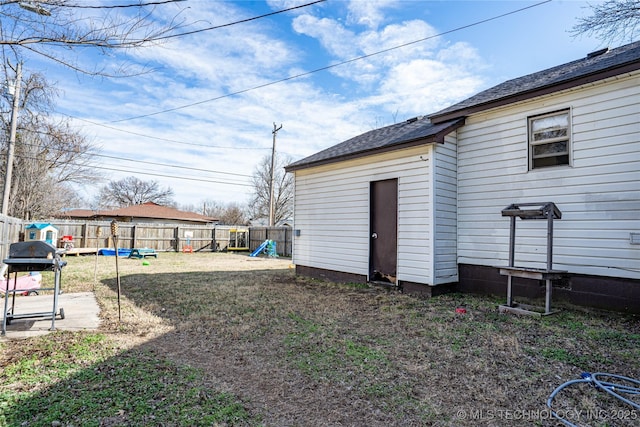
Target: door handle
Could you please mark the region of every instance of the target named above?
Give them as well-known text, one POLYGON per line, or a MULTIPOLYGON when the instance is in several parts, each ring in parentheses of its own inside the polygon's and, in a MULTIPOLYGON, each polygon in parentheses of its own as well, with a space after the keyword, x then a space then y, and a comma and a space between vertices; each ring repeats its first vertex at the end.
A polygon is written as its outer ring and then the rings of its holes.
POLYGON ((377 233, 374 232, 371 236, 371 238, 375 239, 379 238, 378 237, 377 233))

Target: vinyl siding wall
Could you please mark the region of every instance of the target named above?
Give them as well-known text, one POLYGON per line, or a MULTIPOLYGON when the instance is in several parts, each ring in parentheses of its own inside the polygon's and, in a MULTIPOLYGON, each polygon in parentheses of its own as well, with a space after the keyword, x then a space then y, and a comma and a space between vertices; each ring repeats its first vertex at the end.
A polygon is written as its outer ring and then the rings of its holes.
POLYGON ((440 284, 458 281, 457 255, 457 151, 455 133, 446 137, 444 144, 438 144, 434 146, 435 154, 435 163, 433 179, 435 186, 435 228, 434 233, 435 237, 435 280, 433 284, 440 284))
POLYGON ((433 284, 432 233, 433 226, 431 207, 432 146, 427 145, 422 147, 396 151, 314 168, 295 171, 295 229, 300 231, 300 235, 294 238, 294 263, 298 265, 362 275, 367 276, 369 267, 369 205, 370 181, 398 178, 398 250, 397 279, 427 284, 433 284))
MULTIPOLYGON (((630 245, 630 232, 640 232, 640 75, 636 73, 585 87, 469 117, 458 133, 458 263, 491 266, 506 265, 508 259, 509 219, 501 216, 501 210, 511 203, 554 201, 563 214, 562 219, 554 222, 554 268, 567 270, 572 273, 631 278, 640 278, 640 245, 630 245), (572 132, 572 165, 528 171, 527 117, 566 108, 570 108, 572 132)), ((546 221, 524 221, 517 219, 516 265, 544 268, 546 256, 546 221)))

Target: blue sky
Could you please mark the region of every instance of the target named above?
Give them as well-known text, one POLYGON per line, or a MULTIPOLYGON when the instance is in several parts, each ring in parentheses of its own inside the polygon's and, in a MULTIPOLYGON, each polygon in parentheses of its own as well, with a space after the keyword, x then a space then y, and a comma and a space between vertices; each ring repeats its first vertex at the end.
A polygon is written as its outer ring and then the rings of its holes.
MULTIPOLYGON (((145 66, 154 72, 125 79, 106 79, 78 75, 53 64, 34 60, 24 65, 44 72, 60 91, 56 109, 61 116, 71 117, 72 123, 109 157, 95 158, 107 181, 134 175, 143 180, 157 180, 162 187, 172 187, 178 204, 199 206, 204 200, 247 203, 253 189, 249 179, 261 158, 271 153, 273 122, 284 127, 277 133, 277 153, 296 160, 369 130, 436 111, 498 83, 577 59, 604 46, 599 40, 568 34, 578 17, 589 13, 586 2, 556 0, 542 4, 528 1, 461 1, 329 0, 322 3, 254 21, 168 40, 161 45, 106 57, 79 51, 77 58, 81 63, 111 65, 124 62, 133 66, 145 66), (426 40, 316 73, 308 72, 422 39, 426 40), (305 76, 271 84, 301 74, 305 76), (522 11, 491 19, 527 7, 522 11)), ((307 2, 294 0, 248 1, 190 0, 155 9, 154 17, 159 23, 178 14, 194 29, 222 25, 307 2)), ((81 195, 90 199, 97 188, 84 188, 81 195)))

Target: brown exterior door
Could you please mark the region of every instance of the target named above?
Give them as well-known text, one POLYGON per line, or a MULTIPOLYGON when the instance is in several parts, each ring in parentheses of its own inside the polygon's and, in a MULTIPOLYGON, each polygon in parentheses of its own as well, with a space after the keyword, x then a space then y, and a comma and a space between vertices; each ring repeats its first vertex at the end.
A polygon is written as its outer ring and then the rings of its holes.
POLYGON ((397 254, 397 179, 374 181, 370 183, 370 246, 369 279, 373 281, 383 281, 396 284, 397 254))

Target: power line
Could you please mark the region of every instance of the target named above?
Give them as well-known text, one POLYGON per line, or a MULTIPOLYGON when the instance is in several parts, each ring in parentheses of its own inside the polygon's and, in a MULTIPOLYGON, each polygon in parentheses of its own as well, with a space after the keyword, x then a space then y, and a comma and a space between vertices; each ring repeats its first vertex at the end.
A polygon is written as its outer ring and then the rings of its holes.
MULTIPOLYGON (((552 0, 546 0, 541 2, 509 12, 479 21, 434 35, 395 46, 365 55, 296 75, 250 88, 202 101, 144 115, 137 116, 109 122, 114 123, 152 116, 168 112, 174 111, 236 95, 295 79, 357 61, 431 39, 440 36, 488 22, 535 7, 549 2, 552 0)), ((184 145, 215 149, 254 150, 268 150, 269 148, 238 147, 236 146, 215 146, 193 143, 165 138, 156 137, 111 126, 103 123, 99 123, 65 114, 59 113, 67 117, 120 132, 142 137, 152 139, 184 145)), ((203 169, 184 167, 143 161, 104 155, 94 154, 97 156, 119 160, 150 164, 159 166, 170 167, 178 167, 190 170, 215 173, 223 173, 231 175, 250 177, 249 175, 212 171, 203 169)), ((251 20, 281 12, 280 11, 247 20, 251 20)), ((309 5, 321 2, 319 1, 307 4, 309 5)), ((225 24, 224 26, 233 25, 231 24, 225 24)))
MULTIPOLYGON (((155 40, 159 40, 179 37, 198 33, 222 28, 252 21, 290 11, 306 7, 327 1, 325 0, 317 0, 312 2, 288 8, 257 16, 229 23, 176 34, 155 38, 155 40)), ((188 145, 200 146, 209 148, 210 146, 155 137, 124 130, 108 126, 104 124, 97 123, 62 113, 58 113, 67 117, 107 128, 125 133, 148 138, 188 145)), ((95 6, 77 5, 67 6, 70 7, 92 9, 99 9, 122 8, 136 7, 152 5, 159 5, 169 3, 187 1, 185 0, 162 0, 164 1, 147 2, 136 4, 113 5, 107 6, 95 6)), ((260 149, 262 148, 239 147, 211 147, 214 148, 244 149, 260 149)))
POLYGON ((98 6, 84 5, 70 5, 66 4, 57 6, 69 8, 84 9, 106 9, 129 8, 139 8, 143 7, 150 6, 162 5, 172 3, 183 2, 187 0, 163 0, 161 1, 154 1, 129 4, 113 5, 102 5, 98 6))
MULTIPOLYGON (((145 171, 138 168, 134 170, 130 169, 125 169, 114 167, 99 166, 95 165, 81 164, 74 162, 68 162, 69 165, 94 169, 120 172, 131 173, 137 175, 157 176, 158 177, 198 182, 202 182, 218 184, 248 187, 253 187, 253 184, 247 183, 229 181, 225 181, 214 179, 200 178, 191 176, 183 176, 164 174, 153 172, 145 171)), ((37 158, 24 155, 18 155, 15 157, 30 160, 38 160, 37 158)))
POLYGON ((146 114, 107 122, 108 123, 116 123, 149 117, 169 112, 177 111, 183 109, 215 101, 256 90, 303 77, 369 58, 385 53, 419 43, 448 34, 479 25, 533 8, 550 2, 553 0, 545 0, 538 3, 469 24, 426 37, 357 57, 291 76, 259 85, 212 98, 168 109, 146 114))
POLYGON ((99 167, 94 167, 97 169, 105 170, 138 174, 150 176, 154 176, 166 178, 177 179, 189 181, 193 181, 229 185, 249 187, 254 187, 254 185, 247 183, 248 184, 221 181, 208 179, 192 177, 185 177, 173 175, 162 174, 150 172, 140 172, 138 169, 134 170, 121 169, 117 168, 99 167))
POLYGON ((251 178, 251 175, 220 171, 211 170, 191 167, 159 163, 119 157, 106 155, 100 155, 96 154, 96 156, 118 160, 129 161, 129 162, 140 163, 159 166, 165 167, 176 168, 192 171, 219 174, 231 175, 235 176, 251 178))
POLYGON ((270 150, 270 148, 264 147, 248 147, 226 146, 215 146, 203 144, 193 143, 148 135, 115 127, 106 124, 94 122, 90 120, 84 119, 63 113, 59 112, 57 113, 69 118, 81 121, 94 125, 128 134, 156 140, 175 143, 183 145, 193 146, 214 149, 222 149, 245 150, 270 150))
MULTIPOLYGON (((307 7, 319 3, 325 2, 327 0, 317 0, 312 2, 279 10, 265 14, 228 23, 199 29, 190 31, 158 37, 154 37, 154 41, 180 37, 218 29, 227 27, 256 20, 294 10, 307 7)), ((93 6, 85 5, 62 5, 65 7, 83 9, 107 9, 143 7, 145 6, 160 5, 177 2, 182 2, 187 0, 166 0, 162 1, 147 2, 134 4, 112 5, 93 6)))
MULTIPOLYGON (((253 175, 242 174, 230 172, 198 168, 180 165, 170 164, 132 159, 124 157, 113 156, 95 153, 92 152, 87 154, 93 157, 99 157, 131 162, 165 167, 202 172, 238 176, 251 178, 253 175)), ((60 152, 75 153, 75 151, 61 148, 56 148, 56 151, 60 152)), ((24 146, 41 147, 41 145, 37 144, 23 143, 24 146)), ((42 134, 51 135, 45 132, 37 132, 42 134)), ((32 158, 22 155, 23 158, 32 158)))
POLYGON ((286 12, 293 10, 302 8, 310 6, 319 3, 325 2, 327 0, 318 0, 312 2, 276 11, 258 16, 237 21, 234 22, 205 28, 181 33, 158 37, 153 40, 160 40, 179 37, 222 28, 263 18, 286 12))

